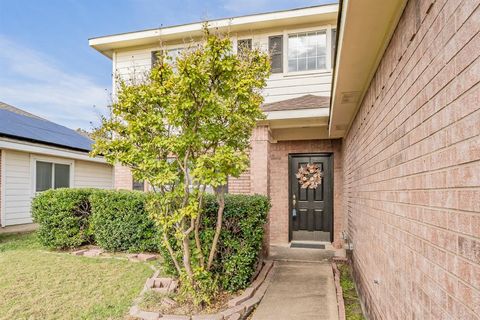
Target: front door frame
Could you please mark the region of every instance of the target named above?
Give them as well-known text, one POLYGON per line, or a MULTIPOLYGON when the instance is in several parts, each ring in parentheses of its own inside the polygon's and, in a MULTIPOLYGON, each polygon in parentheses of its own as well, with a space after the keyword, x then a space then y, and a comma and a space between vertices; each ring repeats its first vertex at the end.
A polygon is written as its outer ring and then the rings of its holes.
POLYGON ((288 219, 289 223, 288 230, 289 230, 288 241, 290 244, 292 237, 292 223, 293 225, 292 216, 292 180, 292 158, 300 156, 310 157, 315 156, 329 157, 330 163, 330 167, 332 171, 331 178, 331 204, 332 220, 330 234, 330 242, 333 243, 334 239, 333 235, 334 235, 334 198, 334 152, 317 152, 319 153, 311 152, 308 153, 289 153, 288 158, 288 219))

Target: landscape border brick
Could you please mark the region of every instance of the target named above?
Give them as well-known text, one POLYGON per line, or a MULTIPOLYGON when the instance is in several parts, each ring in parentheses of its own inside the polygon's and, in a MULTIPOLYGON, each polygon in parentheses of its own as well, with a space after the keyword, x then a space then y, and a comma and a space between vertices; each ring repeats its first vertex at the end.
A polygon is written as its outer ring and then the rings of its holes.
POLYGON ((169 314, 163 315, 158 312, 143 311, 138 306, 140 299, 146 291, 151 289, 159 275, 159 270, 155 271, 154 275, 148 279, 140 295, 136 300, 135 304, 130 308, 129 315, 135 318, 145 320, 159 319, 164 320, 234 320, 245 319, 251 313, 261 300, 266 292, 272 278, 273 272, 274 262, 270 260, 264 260, 263 266, 255 279, 249 287, 239 296, 232 299, 227 303, 228 308, 217 313, 213 314, 198 314, 190 316, 186 315, 177 315, 169 314))

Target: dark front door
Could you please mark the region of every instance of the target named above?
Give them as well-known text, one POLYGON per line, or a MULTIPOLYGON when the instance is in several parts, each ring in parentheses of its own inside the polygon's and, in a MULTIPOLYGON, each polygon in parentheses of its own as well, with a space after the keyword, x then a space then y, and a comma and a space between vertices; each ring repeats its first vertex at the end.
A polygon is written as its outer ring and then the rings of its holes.
POLYGON ((290 155, 290 164, 289 168, 290 188, 289 198, 290 202, 289 208, 290 214, 290 240, 317 241, 333 241, 333 192, 332 155, 328 154, 309 154, 307 155, 290 155))

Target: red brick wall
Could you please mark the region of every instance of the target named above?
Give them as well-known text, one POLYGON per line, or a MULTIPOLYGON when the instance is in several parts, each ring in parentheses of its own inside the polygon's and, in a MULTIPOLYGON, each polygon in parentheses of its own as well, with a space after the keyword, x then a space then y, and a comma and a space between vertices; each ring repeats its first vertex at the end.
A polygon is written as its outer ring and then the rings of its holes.
POLYGON ((234 194, 249 194, 251 189, 250 188, 250 170, 247 170, 247 171, 240 175, 240 177, 236 178, 229 178, 228 185, 228 192, 234 194))
POLYGON ((353 259, 358 284, 368 311, 372 319, 480 319, 480 77, 480 9, 478 0, 456 1, 419 1, 409 1, 353 123, 344 141, 344 177, 345 210, 348 220, 348 232, 354 243, 353 259))
POLYGON ((133 186, 133 178, 131 173, 130 168, 119 165, 115 165, 114 170, 115 189, 121 189, 132 190, 133 186))
POLYGON ((334 246, 341 247, 342 242, 340 233, 344 230, 342 200, 343 182, 342 169, 341 140, 307 140, 305 141, 282 141, 270 144, 270 195, 272 206, 269 217, 270 230, 269 231, 270 239, 270 244, 284 244, 288 243, 288 220, 289 216, 288 205, 288 155, 292 153, 314 153, 326 152, 333 153, 334 175, 334 246))

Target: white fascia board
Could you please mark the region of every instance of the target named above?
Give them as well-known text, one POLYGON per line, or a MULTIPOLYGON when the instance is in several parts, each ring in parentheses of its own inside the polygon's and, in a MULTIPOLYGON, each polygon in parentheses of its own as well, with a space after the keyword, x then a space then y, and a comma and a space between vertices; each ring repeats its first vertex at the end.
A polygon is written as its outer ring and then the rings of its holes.
POLYGON ((37 144, 16 140, 5 138, 0 138, 0 149, 6 149, 38 154, 47 155, 66 158, 86 161, 100 163, 107 163, 103 157, 91 157, 85 152, 76 151, 72 150, 64 149, 51 146, 37 144))
POLYGON ((329 117, 329 108, 314 108, 312 109, 307 109, 287 110, 277 111, 263 112, 266 116, 266 120, 274 120, 293 119, 310 118, 329 117))
MULTIPOLYGON (((244 16, 222 19, 207 21, 210 28, 225 28, 264 22, 272 22, 278 20, 306 17, 313 15, 325 14, 338 12, 338 4, 332 4, 328 5, 324 5, 290 10, 244 16)), ((93 38, 89 39, 89 45, 93 47, 106 44, 127 41, 132 41, 147 38, 152 38, 162 36, 202 31, 204 22, 193 23, 168 27, 139 31, 93 38)))

